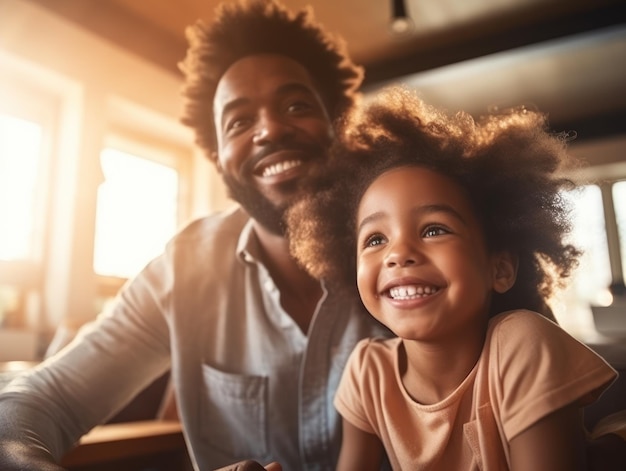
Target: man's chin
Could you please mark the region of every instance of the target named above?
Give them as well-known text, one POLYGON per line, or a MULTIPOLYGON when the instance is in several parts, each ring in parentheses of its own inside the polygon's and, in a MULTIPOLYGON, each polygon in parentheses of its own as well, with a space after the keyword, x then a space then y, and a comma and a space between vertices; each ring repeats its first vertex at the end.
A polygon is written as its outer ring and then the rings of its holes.
POLYGON ((286 208, 276 206, 264 195, 251 186, 244 186, 227 178, 224 179, 229 191, 230 197, 241 205, 244 210, 263 227, 270 232, 276 235, 285 236, 285 226, 282 219, 286 208))
POLYGON ((257 204, 252 207, 247 206, 241 205, 252 218, 266 230, 275 235, 284 236, 286 233, 286 228, 283 222, 283 211, 272 207, 261 207, 257 204))

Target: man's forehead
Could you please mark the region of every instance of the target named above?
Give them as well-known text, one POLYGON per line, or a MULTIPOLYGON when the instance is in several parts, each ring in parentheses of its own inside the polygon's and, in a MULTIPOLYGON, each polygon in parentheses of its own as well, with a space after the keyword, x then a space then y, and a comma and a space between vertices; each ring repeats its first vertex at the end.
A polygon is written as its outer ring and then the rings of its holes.
POLYGON ((271 93, 277 91, 286 84, 299 85, 303 90, 307 89, 317 95, 317 91, 312 79, 306 68, 293 59, 286 56, 275 54, 259 54, 245 57, 234 62, 224 73, 218 82, 214 99, 214 111, 216 115, 229 103, 235 100, 248 99, 267 93, 271 93))

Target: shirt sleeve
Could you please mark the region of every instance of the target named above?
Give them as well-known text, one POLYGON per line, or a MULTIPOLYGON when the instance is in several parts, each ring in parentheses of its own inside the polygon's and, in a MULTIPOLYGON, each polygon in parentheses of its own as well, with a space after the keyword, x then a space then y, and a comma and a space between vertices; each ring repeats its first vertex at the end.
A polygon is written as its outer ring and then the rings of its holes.
POLYGON ((363 339, 357 344, 351 354, 346 365, 335 396, 334 403, 335 407, 341 416, 356 427, 368 433, 375 433, 374 429, 370 423, 366 411, 367 406, 363 375, 366 369, 365 364, 367 356, 367 350, 371 340, 369 339, 363 339))
POLYGON ((170 360, 168 327, 163 314, 163 301, 166 297, 167 262, 162 256, 150 265, 120 293, 111 311, 101 314, 97 320, 83 327, 72 342, 63 350, 5 387, 0 395, 0 463, 11 458, 13 449, 36 447, 47 450, 56 461, 85 433, 117 412, 152 381, 168 369, 170 360))
POLYGON ((545 416, 570 404, 575 404, 582 407, 596 400, 605 389, 615 380, 617 373, 597 354, 574 338, 553 322, 538 314, 527 311, 520 311, 500 317, 490 331, 490 363, 493 367, 490 382, 491 396, 497 403, 493 408, 498 410, 506 437, 510 440, 545 416))

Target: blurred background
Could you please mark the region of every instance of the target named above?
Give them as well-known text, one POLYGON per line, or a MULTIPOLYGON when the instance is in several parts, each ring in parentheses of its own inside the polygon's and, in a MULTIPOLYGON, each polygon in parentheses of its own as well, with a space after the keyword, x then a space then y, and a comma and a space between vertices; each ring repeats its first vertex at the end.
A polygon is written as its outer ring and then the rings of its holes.
MULTIPOLYGON (((59 342, 102 310, 125 282, 158 254, 175 231, 192 219, 231 205, 210 163, 195 149, 191 132, 179 123, 181 74, 176 65, 186 54, 185 27, 200 18, 210 21, 217 0, 0 0, 0 360, 41 360, 53 340, 59 342)), ((592 307, 620 304, 626 260, 626 27, 623 0, 283 0, 292 10, 312 6, 317 19, 333 32, 343 37, 354 60, 366 69, 364 92, 369 95, 394 82, 414 87, 426 101, 450 110, 463 109, 477 116, 495 107, 535 106, 548 113, 552 130, 576 135, 570 150, 583 167, 570 176, 585 184, 583 193, 568 196, 576 199, 574 242, 587 251, 569 289, 551 302, 561 324, 574 335, 590 343, 626 336, 625 325, 598 326, 594 321, 592 307)))

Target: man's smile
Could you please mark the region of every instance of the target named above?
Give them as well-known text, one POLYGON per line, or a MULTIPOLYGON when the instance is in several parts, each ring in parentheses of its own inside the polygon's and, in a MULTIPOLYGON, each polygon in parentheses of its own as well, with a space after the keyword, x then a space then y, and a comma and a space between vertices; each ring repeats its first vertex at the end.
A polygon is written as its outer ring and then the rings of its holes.
MULTIPOLYGON (((276 163, 271 164, 263 168, 262 167, 261 176, 264 177, 268 177, 275 176, 294 168, 302 165, 302 159, 290 159, 292 160, 283 161, 276 163)), ((254 173, 258 173, 258 169, 257 171, 254 173)))

